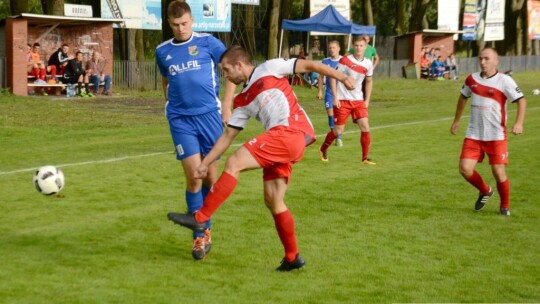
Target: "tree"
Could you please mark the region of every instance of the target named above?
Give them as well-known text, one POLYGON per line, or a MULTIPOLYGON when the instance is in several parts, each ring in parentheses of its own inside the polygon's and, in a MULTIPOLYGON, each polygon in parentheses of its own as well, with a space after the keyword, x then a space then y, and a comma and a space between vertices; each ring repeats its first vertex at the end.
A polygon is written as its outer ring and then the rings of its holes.
POLYGON ((278 57, 278 43, 279 21, 279 17, 281 6, 281 0, 271 0, 270 13, 269 27, 268 44, 268 51, 267 58, 274 58, 278 57))
POLYGON ((396 35, 402 35, 406 33, 406 16, 405 12, 406 8, 405 4, 405 0, 397 0, 396 3, 396 9, 394 30, 396 35))
POLYGON ((64 0, 41 0, 43 10, 44 14, 48 15, 52 15, 63 16, 64 14, 64 0))
MULTIPOLYGON (((282 0, 281 13, 281 20, 286 19, 291 19, 292 2, 287 0, 282 0)), ((282 57, 287 58, 291 57, 290 56, 289 49, 289 31, 283 31, 283 42, 281 51, 282 53, 282 57)))
POLYGON ((425 17, 428 6, 430 2, 430 0, 413 0, 412 5, 411 16, 409 20, 409 32, 418 31, 422 30, 424 28, 423 25, 424 20, 425 22, 425 17))
POLYGON ((25 13, 29 11, 29 9, 28 0, 10 0, 9 2, 11 10, 11 15, 20 15, 21 13, 25 13))

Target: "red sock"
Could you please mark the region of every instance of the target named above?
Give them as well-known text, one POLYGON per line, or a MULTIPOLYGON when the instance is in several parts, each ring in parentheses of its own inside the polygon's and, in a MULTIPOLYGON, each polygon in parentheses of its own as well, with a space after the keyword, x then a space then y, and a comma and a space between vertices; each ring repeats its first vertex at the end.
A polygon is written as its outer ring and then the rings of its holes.
POLYGON ((41 68, 39 72, 39 76, 38 78, 42 80, 45 80, 46 78, 46 70, 45 68, 41 68))
POLYGON ((232 193, 238 182, 238 180, 227 172, 223 172, 220 177, 211 189, 206 198, 201 209, 195 213, 195 218, 200 224, 209 220, 213 214, 219 207, 230 195, 232 193))
POLYGON ((485 183, 480 175, 477 171, 474 171, 472 175, 466 180, 481 192, 480 193, 484 194, 488 193, 490 189, 489 185, 485 183))
POLYGON ((326 152, 329 146, 331 146, 334 141, 336 138, 336 136, 333 131, 330 131, 326 136, 325 140, 320 149, 321 151, 326 152))
POLYGON ((295 233, 295 227, 294 220, 292 214, 289 209, 285 211, 277 214, 273 214, 276 229, 278 233, 280 239, 285 251, 285 258, 288 262, 292 262, 297 257, 298 251, 295 233))
POLYGON ((50 71, 51 77, 54 81, 57 73, 56 72, 56 66, 52 65, 50 67, 50 71))
POLYGON ((497 183, 497 187, 500 198, 500 208, 509 208, 510 202, 510 184, 508 178, 507 180, 501 183, 497 183))
POLYGON ((367 159, 369 155, 370 145, 371 143, 370 132, 361 132, 361 136, 360 141, 362 149, 362 160, 363 160, 367 159))
POLYGON ((35 77, 37 81, 39 78, 39 69, 35 67, 32 70, 32 71, 31 75, 35 77))

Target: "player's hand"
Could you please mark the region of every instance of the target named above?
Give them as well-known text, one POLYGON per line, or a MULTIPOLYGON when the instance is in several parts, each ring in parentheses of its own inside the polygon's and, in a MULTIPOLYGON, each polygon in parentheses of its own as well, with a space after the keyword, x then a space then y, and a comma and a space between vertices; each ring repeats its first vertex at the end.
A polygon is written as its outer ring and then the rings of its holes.
POLYGON ((225 127, 228 123, 232 114, 232 112, 230 108, 223 108, 221 109, 222 115, 222 122, 225 127))
POLYGON ((206 177, 208 173, 208 166, 202 164, 195 170, 194 174, 194 178, 198 179, 202 179, 206 177))
POLYGON ((341 106, 339 99, 336 97, 338 96, 334 96, 333 103, 334 107, 335 107, 339 109, 341 106))
POLYGON ((353 90, 355 88, 356 82, 354 78, 349 76, 342 82, 345 85, 348 90, 353 90))
POLYGON ((451 134, 456 135, 459 128, 459 124, 457 123, 453 123, 451 126, 450 130, 451 134))
POLYGON ((319 91, 317 95, 317 97, 320 101, 321 100, 323 96, 322 92, 319 91))
POLYGON ((521 125, 515 124, 512 128, 512 133, 515 135, 522 134, 523 132, 523 126, 521 125))

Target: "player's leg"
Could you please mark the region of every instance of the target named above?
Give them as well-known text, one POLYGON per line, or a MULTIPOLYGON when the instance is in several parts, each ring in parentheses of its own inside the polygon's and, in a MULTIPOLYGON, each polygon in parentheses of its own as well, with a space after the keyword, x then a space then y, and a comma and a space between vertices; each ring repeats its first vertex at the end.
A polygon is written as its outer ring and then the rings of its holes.
POLYGON ((195 219, 200 223, 206 222, 213 214, 225 201, 232 193, 238 182, 240 172, 260 168, 259 163, 245 146, 242 146, 230 156, 225 163, 225 167, 221 175, 217 181, 213 186, 213 190, 208 195, 205 200, 202 208, 195 215, 195 219))
POLYGON ((497 188, 500 198, 500 211, 501 215, 510 215, 510 183, 508 178, 506 172, 505 168, 508 162, 507 142, 503 140, 501 141, 490 142, 486 143, 486 153, 488 154, 492 172, 497 184, 497 188))
POLYGON ((510 215, 510 183, 505 171, 505 164, 491 164, 492 171, 497 183, 497 188, 500 198, 500 211, 501 215, 510 215))
POLYGON ((482 162, 484 157, 484 152, 479 141, 468 139, 464 140, 460 157, 459 168, 459 172, 465 179, 468 182, 479 191, 479 195, 475 205, 475 210, 479 210, 483 208, 489 199, 493 194, 492 188, 485 182, 480 174, 475 170, 477 163, 482 162))
POLYGON ((370 125, 369 127, 368 111, 366 107, 364 102, 357 102, 352 113, 352 117, 353 121, 357 124, 361 132, 360 139, 360 145, 362 149, 362 163, 368 165, 375 165, 376 163, 372 161, 369 157, 371 142, 370 125))
POLYGON ((284 249, 285 255, 281 264, 276 270, 281 271, 289 271, 294 269, 301 268, 305 265, 305 262, 299 255, 295 230, 295 222, 292 214, 285 204, 284 199, 285 194, 288 187, 286 178, 278 178, 270 180, 264 180, 264 192, 265 204, 270 211, 273 217, 276 230, 280 240, 284 249))
POLYGON ((350 109, 346 103, 341 103, 340 108, 334 107, 333 106, 333 110, 335 121, 334 129, 327 134, 324 141, 320 147, 319 150, 320 159, 325 162, 329 160, 327 151, 339 134, 343 134, 347 119, 350 114, 350 109))

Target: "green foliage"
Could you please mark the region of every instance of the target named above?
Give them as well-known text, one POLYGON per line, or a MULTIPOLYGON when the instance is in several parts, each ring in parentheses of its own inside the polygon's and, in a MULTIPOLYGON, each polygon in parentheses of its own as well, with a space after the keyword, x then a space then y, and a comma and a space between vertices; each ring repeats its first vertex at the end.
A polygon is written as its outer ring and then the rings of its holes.
MULTIPOLYGON (((498 215, 498 195, 494 196, 482 212, 472 212, 477 193, 458 173, 457 164, 466 122, 465 116, 459 136, 451 136, 449 131, 461 83, 452 81, 434 82, 401 79, 375 80, 370 115, 372 131, 372 156, 378 164, 373 167, 361 166, 358 127, 348 124, 344 148, 330 147, 330 163, 319 162, 317 150, 329 128, 322 101, 316 100, 316 90, 295 87, 295 91, 317 130, 318 142, 307 148, 303 161, 295 165, 286 200, 295 217, 299 247, 308 264, 304 271, 291 273, 274 272, 283 254, 271 217, 264 207, 260 169, 243 173, 235 192, 214 216, 213 249, 204 262, 193 262, 190 252, 190 232, 165 220, 168 211, 184 211, 184 183, 180 164, 175 160, 160 92, 123 92, 124 98, 84 99, 0 96, 0 212, 3 216, 0 222, 0 303, 162 303, 198 301, 208 303, 378 303, 401 302, 539 302, 540 207, 537 203, 540 165, 537 158, 540 141, 539 97, 528 93, 538 86, 539 73, 514 73, 529 102, 524 135, 509 137, 511 163, 507 168, 512 187, 512 216, 506 219, 498 215), (31 184, 33 169, 46 164, 60 165, 66 176, 66 186, 59 196, 46 197, 37 193, 31 184)), ((262 131, 258 122, 250 122, 230 150, 262 131)), ((477 168, 489 183, 495 183, 486 163, 477 168)), ((509 123, 513 122, 516 105, 508 105, 509 123)))

